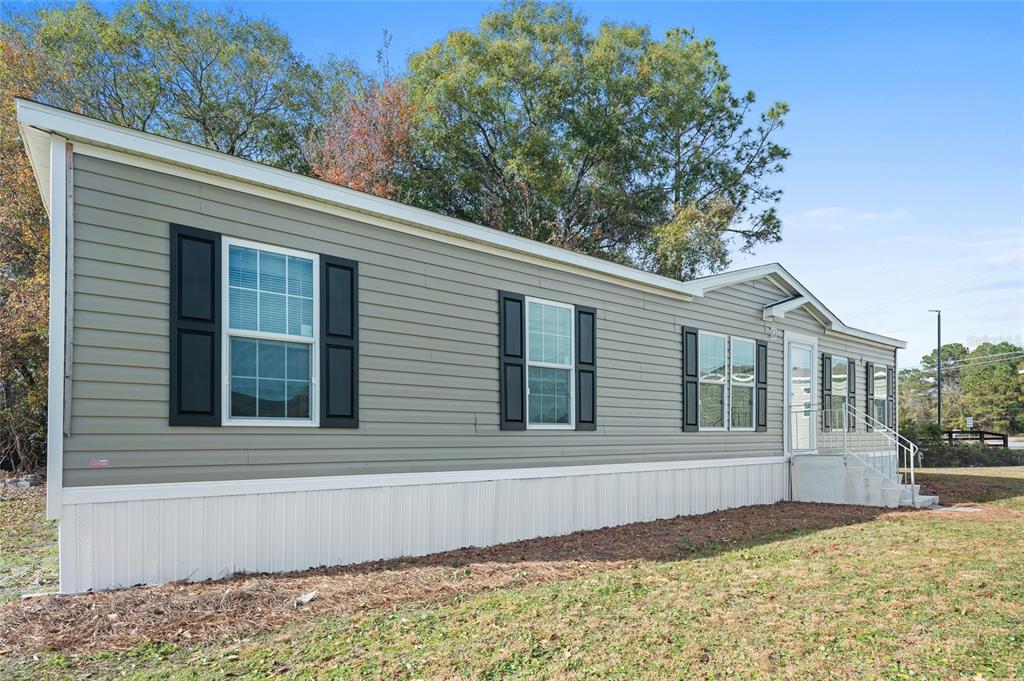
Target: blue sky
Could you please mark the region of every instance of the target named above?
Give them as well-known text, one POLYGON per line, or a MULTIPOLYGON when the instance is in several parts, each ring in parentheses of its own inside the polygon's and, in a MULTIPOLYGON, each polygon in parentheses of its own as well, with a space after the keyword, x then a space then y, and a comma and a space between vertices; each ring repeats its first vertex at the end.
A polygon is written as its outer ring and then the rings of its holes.
MULTIPOLYGON (((657 34, 673 26, 693 27, 698 36, 715 38, 736 90, 755 89, 762 104, 785 99, 792 110, 779 140, 793 152, 778 183, 785 193, 779 210, 784 220, 783 242, 735 259, 734 267, 780 261, 847 323, 908 340, 910 346, 899 358, 903 366, 913 365, 934 346, 934 317, 927 309, 942 307, 945 339, 974 345, 985 339, 1024 342, 1024 3, 589 3, 576 4, 591 19, 649 24, 657 34)), ((237 2, 245 12, 270 18, 290 34, 299 50, 315 60, 331 53, 352 57, 371 70, 385 29, 393 34, 390 52, 392 67, 401 71, 408 54, 428 46, 450 30, 475 26, 482 14, 498 5, 492 2, 403 3, 237 2)))
MULTIPOLYGON (((793 153, 778 181, 785 193, 780 208, 784 220, 783 243, 759 248, 754 255, 735 258, 735 267, 779 260, 848 323, 908 340, 909 346, 899 359, 903 366, 914 364, 935 345, 933 308, 943 308, 944 338, 974 344, 985 339, 1024 338, 1024 4, 880 3, 576 3, 594 24, 604 19, 649 24, 657 33, 674 26, 693 27, 699 36, 715 38, 736 90, 754 89, 762 103, 785 99, 793 109, 780 139, 793 153)), ((354 57, 366 68, 373 68, 384 28, 393 34, 390 52, 393 67, 402 68, 407 54, 424 48, 452 29, 471 27, 496 3, 418 3, 243 3, 245 11, 270 17, 290 34, 301 51, 314 58, 331 53, 354 57)))

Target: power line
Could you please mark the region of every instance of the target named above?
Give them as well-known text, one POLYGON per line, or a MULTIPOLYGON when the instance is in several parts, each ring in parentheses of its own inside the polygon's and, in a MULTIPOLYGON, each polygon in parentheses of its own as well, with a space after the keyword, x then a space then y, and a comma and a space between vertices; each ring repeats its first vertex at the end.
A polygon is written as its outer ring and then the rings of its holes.
MULTIPOLYGON (((951 360, 942 363, 945 365, 956 365, 965 364, 987 360, 998 360, 1004 358, 1011 358, 1014 356, 1024 354, 1024 349, 1019 350, 1000 353, 994 353, 963 358, 958 360, 951 360)), ((917 364, 916 366, 923 366, 923 364, 917 364)), ((934 367, 934 363, 928 365, 934 367)))
MULTIPOLYGON (((965 369, 988 365, 999 364, 1016 364, 1024 360, 1024 356, 1015 356, 1013 357, 1001 358, 970 363, 958 364, 944 364, 943 368, 951 370, 965 369)), ((927 365, 917 364, 908 366, 902 368, 934 369, 934 365, 927 365)))
POLYGON ((1016 351, 1012 351, 1003 353, 996 353, 985 355, 971 356, 958 360, 953 360, 947 364, 959 364, 970 363, 987 359, 996 359, 998 358, 1024 354, 1024 350, 1020 350, 1016 351))
POLYGON ((911 293, 895 297, 890 297, 883 301, 861 308, 846 313, 851 315, 872 310, 898 303, 905 303, 918 302, 927 299, 938 291, 943 291, 954 285, 981 278, 987 276, 987 272, 968 275, 957 279, 950 280, 939 286, 934 286, 911 293))
MULTIPOLYGON (((944 362, 943 367, 950 370, 969 369, 1004 364, 1016 364, 1024 360, 1024 352, 1019 356, 1012 356, 1001 358, 996 358, 974 362, 949 364, 944 362)), ((905 369, 933 369, 935 365, 925 365, 917 364, 903 367, 905 369)))
MULTIPOLYGON (((950 360, 944 363, 944 365, 967 363, 992 358, 996 358, 1015 355, 1024 354, 1024 349, 1010 351, 999 353, 991 353, 983 355, 970 356, 957 360, 950 360)), ((920 364, 913 366, 922 366, 920 364)))

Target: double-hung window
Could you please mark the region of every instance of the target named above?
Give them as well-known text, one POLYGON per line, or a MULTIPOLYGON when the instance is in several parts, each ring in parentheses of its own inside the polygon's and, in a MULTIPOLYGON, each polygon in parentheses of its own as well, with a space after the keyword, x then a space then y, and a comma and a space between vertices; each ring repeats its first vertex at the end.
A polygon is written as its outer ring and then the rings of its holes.
POLYGON ((755 430, 755 412, 754 408, 755 394, 755 365, 756 343, 751 340, 732 337, 730 341, 730 429, 735 430, 755 430))
POLYGON ((717 430, 726 428, 727 357, 728 337, 723 335, 702 332, 698 334, 699 426, 702 430, 717 430))
POLYGON ((756 344, 753 340, 700 331, 698 335, 699 429, 704 430, 755 430, 756 368, 756 344))
POLYGON ((883 427, 891 425, 887 423, 888 417, 888 371, 887 367, 876 365, 873 369, 873 384, 872 415, 875 421, 883 427))
POLYGON ((830 406, 831 430, 842 431, 846 429, 846 414, 845 405, 848 399, 849 363, 848 359, 844 357, 831 356, 831 402, 830 406))
POLYGON ((319 287, 317 255, 231 239, 223 239, 226 279, 223 288, 225 310, 224 341, 225 400, 224 423, 258 425, 317 425, 318 309, 319 287))
POLYGON ((575 346, 574 309, 572 305, 528 298, 526 303, 527 353, 527 403, 528 427, 532 429, 565 429, 574 427, 574 350, 575 346))

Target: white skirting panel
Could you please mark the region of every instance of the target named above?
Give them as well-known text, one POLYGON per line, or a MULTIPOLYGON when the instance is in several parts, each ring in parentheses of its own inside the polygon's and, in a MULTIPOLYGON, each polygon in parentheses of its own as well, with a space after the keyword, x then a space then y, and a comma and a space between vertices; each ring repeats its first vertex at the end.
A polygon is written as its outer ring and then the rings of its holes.
POLYGON ((761 462, 663 466, 653 470, 529 476, 393 485, 320 487, 309 490, 268 491, 187 496, 188 483, 179 484, 182 495, 158 494, 158 498, 100 501, 83 498, 64 505, 60 526, 60 591, 69 593, 188 579, 199 580, 224 577, 237 572, 276 572, 418 555, 471 546, 482 546, 663 518, 704 513, 739 506, 774 503, 789 497, 788 461, 776 458, 761 462))

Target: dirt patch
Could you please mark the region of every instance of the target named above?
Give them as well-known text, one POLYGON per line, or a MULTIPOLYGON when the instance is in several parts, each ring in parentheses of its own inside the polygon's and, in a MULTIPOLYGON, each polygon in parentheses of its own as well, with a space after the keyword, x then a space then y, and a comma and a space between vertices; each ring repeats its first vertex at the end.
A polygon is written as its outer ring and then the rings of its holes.
POLYGON ((938 495, 941 504, 968 504, 982 502, 1024 494, 1024 482, 1010 478, 1002 479, 967 473, 961 474, 929 474, 919 471, 916 481, 922 485, 922 492, 938 495))
POLYGON ((967 508, 978 512, 966 513, 947 513, 942 515, 952 520, 997 521, 1016 519, 1024 519, 1024 512, 995 503, 1001 500, 1024 496, 1024 479, 1013 477, 1000 477, 991 475, 987 471, 966 469, 962 474, 947 470, 940 473, 918 472, 917 480, 922 486, 922 493, 939 495, 940 505, 967 508))
POLYGON ((152 640, 179 642, 246 636, 290 620, 296 621, 327 613, 348 614, 366 610, 392 609, 416 603, 430 603, 497 588, 568 579, 590 572, 611 570, 634 561, 682 560, 700 550, 802 530, 815 530, 867 521, 891 511, 867 507, 784 502, 773 505, 748 507, 712 513, 576 533, 567 536, 524 541, 482 549, 470 548, 418 558, 383 561, 345 567, 320 568, 277 575, 243 575, 215 581, 175 584, 75 596, 48 596, 0 606, 0 655, 53 649, 65 652, 124 649, 152 640), (295 606, 296 597, 316 591, 316 598, 301 607, 295 606))

